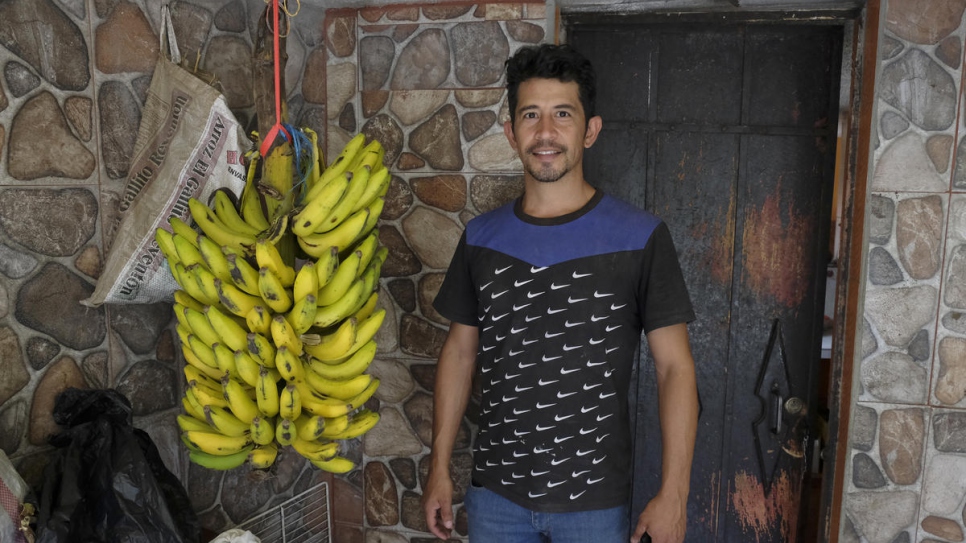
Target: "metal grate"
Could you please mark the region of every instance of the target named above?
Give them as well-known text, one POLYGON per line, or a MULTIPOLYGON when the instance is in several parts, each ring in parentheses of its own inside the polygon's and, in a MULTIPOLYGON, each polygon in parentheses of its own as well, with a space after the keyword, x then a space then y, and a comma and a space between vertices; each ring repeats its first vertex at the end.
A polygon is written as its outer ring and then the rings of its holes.
POLYGON ((329 543, 331 534, 328 492, 328 483, 322 482, 277 506, 242 523, 238 528, 250 531, 264 543, 329 543))

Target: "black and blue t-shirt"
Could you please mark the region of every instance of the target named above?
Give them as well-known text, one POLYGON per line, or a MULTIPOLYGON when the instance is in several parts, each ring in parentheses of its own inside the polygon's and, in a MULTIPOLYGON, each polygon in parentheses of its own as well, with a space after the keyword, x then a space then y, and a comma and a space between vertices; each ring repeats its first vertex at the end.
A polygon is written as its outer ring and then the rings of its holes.
POLYGON ((467 225, 433 306, 444 318, 479 328, 478 368, 482 394, 478 433, 474 445, 474 480, 522 506, 543 512, 564 512, 607 508, 627 503, 630 485, 630 437, 627 400, 631 372, 641 333, 695 319, 668 227, 657 217, 598 191, 585 207, 573 213, 547 220, 524 215, 520 199, 472 220, 467 225))

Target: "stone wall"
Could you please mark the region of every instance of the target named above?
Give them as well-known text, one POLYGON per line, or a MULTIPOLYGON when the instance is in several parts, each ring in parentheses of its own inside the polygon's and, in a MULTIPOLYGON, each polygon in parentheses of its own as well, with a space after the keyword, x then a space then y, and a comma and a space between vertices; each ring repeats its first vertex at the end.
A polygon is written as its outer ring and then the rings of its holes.
POLYGON ((881 4, 886 26, 879 42, 880 70, 876 86, 877 132, 870 189, 865 301, 861 348, 855 359, 856 379, 841 541, 876 543, 938 541, 963 541, 966 516, 966 298, 966 137, 962 117, 962 75, 965 1, 953 0, 923 3, 916 0, 889 0, 881 4))
MULTIPOLYGON (((77 303, 91 294, 109 243, 104 234, 116 215, 158 49, 159 2, 148 0, 10 0, 0 3, 0 294, 0 446, 31 483, 37 483, 51 451, 45 437, 58 430, 50 414, 55 395, 67 387, 117 388, 132 401, 136 426, 148 430, 167 465, 184 483, 207 531, 215 533, 273 506, 323 480, 330 483, 335 542, 427 540, 418 504, 430 433, 434 360, 447 324, 429 306, 466 219, 516 196, 522 188, 519 164, 502 135, 501 119, 506 118, 501 61, 520 45, 545 40, 547 15, 543 4, 449 4, 328 11, 304 1, 287 37, 286 97, 291 121, 326 135, 327 156, 334 156, 351 135, 361 131, 385 143, 393 179, 379 235, 392 254, 383 269, 381 302, 391 315, 379 336, 380 353, 371 370, 384 381, 371 406, 380 410, 383 420, 363 441, 357 440, 346 454, 365 466, 343 477, 322 476, 293 454, 284 455, 272 475, 252 476, 247 467, 220 474, 188 464, 174 419, 180 408, 181 367, 169 304, 88 308, 77 303)), ((253 102, 250 58, 256 20, 265 5, 261 0, 172 1, 172 16, 181 51, 189 62, 218 77, 230 107, 252 129, 253 102)), ((455 466, 463 482, 469 469, 469 427, 462 434, 455 466)))

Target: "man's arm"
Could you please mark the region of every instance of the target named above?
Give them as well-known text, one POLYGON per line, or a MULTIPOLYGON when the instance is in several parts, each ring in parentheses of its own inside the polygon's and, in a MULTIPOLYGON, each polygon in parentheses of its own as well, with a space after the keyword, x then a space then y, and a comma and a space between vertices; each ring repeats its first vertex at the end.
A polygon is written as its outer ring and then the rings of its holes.
POLYGON ((453 527, 452 496, 453 488, 449 466, 456 437, 471 391, 478 344, 478 328, 453 322, 441 351, 437 366, 434 395, 434 414, 432 448, 429 474, 423 496, 423 507, 427 523, 432 533, 443 540, 448 539, 453 527))
POLYGON ((691 354, 686 323, 655 329, 647 334, 648 345, 655 362, 658 390, 660 425, 663 445, 662 456, 662 483, 660 491, 647 505, 639 517, 636 529, 631 538, 632 542, 638 542, 646 531, 654 543, 683 543, 687 524, 686 518, 691 468, 698 416, 698 402, 694 362, 691 354))

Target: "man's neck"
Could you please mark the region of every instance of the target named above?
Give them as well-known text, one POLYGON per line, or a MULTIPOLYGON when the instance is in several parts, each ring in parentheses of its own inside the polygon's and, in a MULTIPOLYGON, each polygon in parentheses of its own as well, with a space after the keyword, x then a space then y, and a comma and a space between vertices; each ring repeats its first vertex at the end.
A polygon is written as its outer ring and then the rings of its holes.
POLYGON ((522 203, 522 211, 529 216, 540 218, 551 218, 563 216, 583 208, 593 197, 597 190, 581 178, 573 181, 568 181, 563 179, 550 183, 546 183, 527 178, 522 203))

